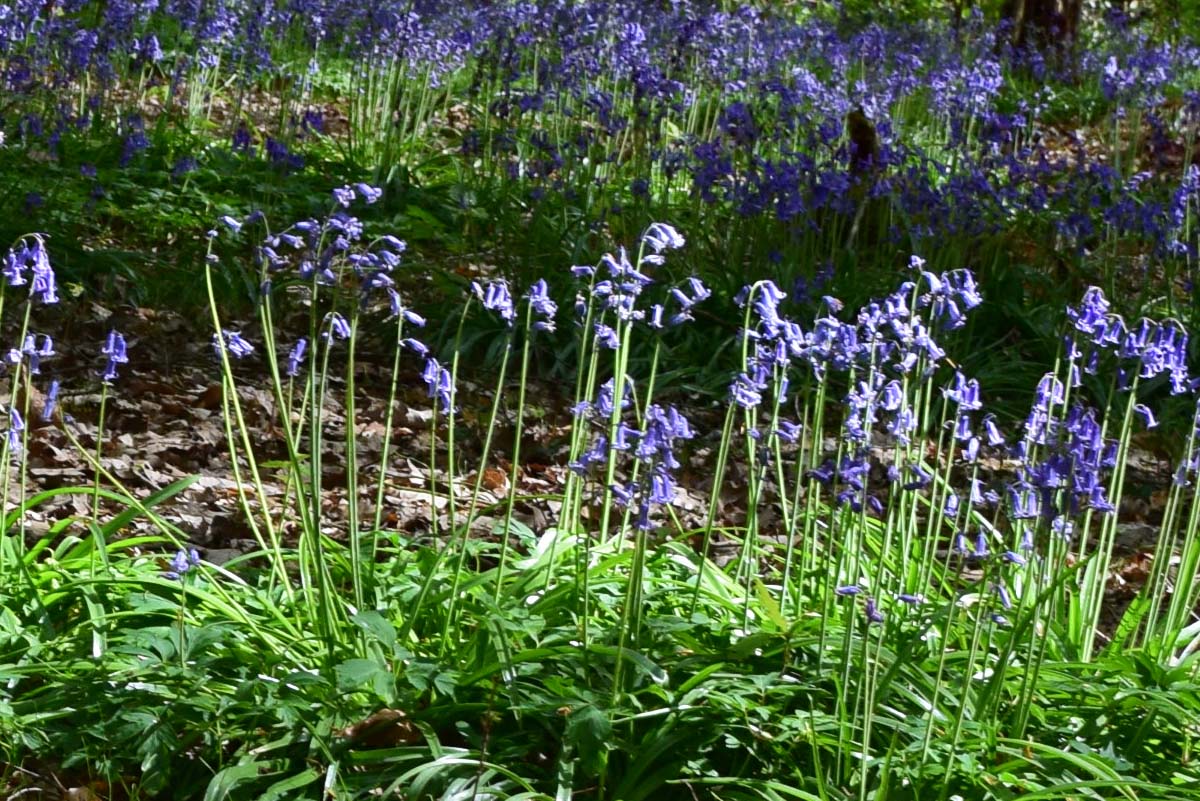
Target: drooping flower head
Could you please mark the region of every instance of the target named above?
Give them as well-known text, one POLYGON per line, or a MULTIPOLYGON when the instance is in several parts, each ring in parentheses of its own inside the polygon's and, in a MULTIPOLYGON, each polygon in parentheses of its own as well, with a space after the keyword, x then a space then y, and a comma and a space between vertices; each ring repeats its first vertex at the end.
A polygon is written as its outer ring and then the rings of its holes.
POLYGON ((475 281, 471 283, 472 290, 485 308, 498 314, 508 327, 512 327, 516 318, 516 311, 512 296, 507 282, 501 279, 489 282, 484 286, 475 281))
POLYGON ((104 370, 101 374, 102 381, 108 384, 117 378, 117 366, 128 362, 126 342, 122 334, 113 329, 109 334, 104 345, 101 349, 101 354, 106 357, 106 365, 104 370))
POLYGON ((245 358, 254 352, 254 348, 252 344, 243 338, 239 332, 223 330, 221 335, 213 334, 212 342, 217 358, 221 357, 222 349, 226 350, 230 355, 237 359, 245 358))

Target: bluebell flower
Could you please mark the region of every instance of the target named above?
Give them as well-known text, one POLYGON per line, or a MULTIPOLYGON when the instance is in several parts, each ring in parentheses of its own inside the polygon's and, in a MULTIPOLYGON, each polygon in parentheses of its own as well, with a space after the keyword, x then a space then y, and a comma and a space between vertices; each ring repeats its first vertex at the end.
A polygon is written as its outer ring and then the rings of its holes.
POLYGON ((651 476, 650 491, 648 497, 649 503, 662 505, 674 502, 674 492, 675 488, 674 481, 670 473, 663 467, 659 466, 652 471, 651 476))
POLYGON ((783 442, 790 443, 796 443, 802 430, 802 426, 788 420, 782 419, 777 422, 777 427, 774 432, 783 442))
POLYGON ((738 405, 746 409, 757 408, 763 401, 762 391, 765 387, 762 383, 753 379, 745 373, 739 373, 731 387, 731 399, 738 405))
POLYGON ((661 258, 658 254, 665 250, 682 248, 686 240, 671 225, 656 222, 651 224, 644 235, 642 240, 654 251, 654 256, 645 257, 646 261, 653 264, 661 264, 661 258))
POLYGON ((471 286, 474 293, 486 309, 496 312, 507 325, 511 327, 516 319, 516 309, 507 282, 503 280, 496 280, 488 283, 485 287, 476 282, 472 282, 471 286))
POLYGON ((820 484, 827 486, 831 483, 836 472, 836 467, 831 459, 826 459, 822 464, 810 470, 806 473, 806 477, 816 480, 820 484))
POLYGON ((615 329, 608 325, 603 323, 597 322, 594 327, 595 334, 597 343, 602 346, 610 350, 617 350, 620 345, 620 339, 615 329))
POLYGON ((949 387, 943 388, 943 393, 946 398, 958 404, 959 408, 964 411, 970 411, 982 408, 982 402, 980 396, 979 384, 977 379, 968 379, 960 372, 956 370, 953 385, 949 387))
POLYGON ((429 355, 429 348, 422 342, 414 338, 406 338, 401 341, 401 345, 413 351, 419 356, 423 358, 429 355))
POLYGON ((221 335, 213 334, 212 342, 216 355, 220 358, 223 346, 230 355, 238 359, 245 358, 254 352, 254 347, 237 332, 227 330, 223 330, 221 335))
POLYGON ((985 432, 988 438, 988 446, 997 447, 1005 444, 1005 439, 996 424, 994 414, 989 414, 984 417, 983 422, 985 432))
POLYGON ((610 485, 610 490, 617 504, 621 506, 627 506, 633 501, 634 495, 634 488, 625 486, 617 483, 610 485))
POLYGON ((924 469, 919 464, 911 463, 906 468, 913 476, 912 480, 902 486, 904 490, 913 490, 922 489, 929 485, 933 478, 932 474, 924 469))
POLYGON ((664 327, 663 318, 665 309, 662 304, 653 304, 650 309, 647 325, 652 329, 659 330, 664 327))
POLYGON ((358 183, 354 186, 362 199, 369 205, 374 203, 382 197, 383 191, 381 188, 373 187, 363 183, 358 183))
POLYGON ((57 404, 58 397, 60 390, 60 383, 58 379, 52 380, 46 393, 41 416, 43 421, 49 422, 52 418, 57 404))
POLYGON ((107 358, 106 366, 101 376, 103 382, 108 383, 114 381, 117 377, 117 366, 128 362, 126 342, 122 334, 113 329, 109 334, 104 345, 101 349, 101 354, 107 358))
POLYGON ((640 433, 637 429, 631 427, 623 421, 618 423, 615 432, 612 442, 612 450, 619 452, 629 450, 632 446, 632 441, 639 437, 640 433))
POLYGON ((287 375, 294 378, 298 376, 305 358, 308 342, 306 338, 300 337, 289 353, 288 360, 287 375))
POLYGON ((329 331, 326 336, 331 335, 333 339, 340 340, 347 340, 352 334, 352 330, 347 320, 340 313, 332 312, 326 318, 329 325, 329 331))
POLYGON ((579 475, 584 475, 591 467, 606 463, 608 453, 607 438, 602 435, 598 435, 592 446, 582 454, 579 459, 568 464, 568 468, 579 475))
POLYGON ((1087 289, 1078 307, 1067 307, 1066 315, 1076 330, 1094 337, 1097 333, 1102 336, 1108 326, 1110 305, 1104 295, 1102 290, 1094 286, 1087 289))
POLYGON ((874 598, 868 598, 864 610, 865 616, 869 624, 880 624, 885 620, 885 616, 878 608, 874 598))
POLYGON ((171 561, 169 570, 163 572, 163 576, 168 579, 173 580, 179 580, 187 573, 191 570, 200 566, 201 562, 199 555, 196 549, 192 548, 186 551, 181 549, 175 554, 171 561))
POLYGON ((428 358, 421 378, 426 384, 428 397, 437 399, 441 406, 443 413, 448 414, 453 410, 454 389, 450 371, 440 365, 436 359, 428 358))
MULTIPOLYGON (((610 378, 601 384, 598 392, 595 407, 600 416, 607 419, 612 415, 615 400, 614 393, 614 380, 610 378)), ((631 380, 627 378, 620 402, 621 409, 627 409, 632 403, 631 397, 632 391, 631 380)))
POLYGON ((531 286, 526 295, 527 300, 533 310, 541 319, 536 321, 532 325, 532 330, 552 332, 556 329, 554 319, 557 312, 557 304, 549 297, 547 281, 540 279, 531 286))
POLYGON ((47 304, 57 303, 59 298, 56 293, 57 286, 54 272, 50 264, 48 254, 40 237, 35 237, 33 246, 28 252, 28 259, 32 275, 30 290, 31 297, 37 296, 42 303, 47 304))
POLYGON ((1051 522, 1051 530, 1068 542, 1074 534, 1074 522, 1063 516, 1058 516, 1051 522))
POLYGON ((21 447, 21 434, 25 428, 24 422, 18 410, 14 408, 10 408, 10 425, 7 434, 10 450, 15 453, 20 451, 21 447))
POLYGON ((993 586, 1002 605, 1005 609, 1011 609, 1013 605, 1011 599, 1007 590, 1003 583, 998 582, 993 586))
POLYGON ((1140 418, 1147 429, 1151 429, 1157 426, 1157 421, 1151 409, 1146 404, 1135 404, 1133 408, 1134 413, 1140 418))
POLYGON ((10 249, 4 257, 2 274, 10 287, 20 286, 26 283, 24 275, 26 268, 25 255, 28 249, 24 246, 19 250, 10 249))

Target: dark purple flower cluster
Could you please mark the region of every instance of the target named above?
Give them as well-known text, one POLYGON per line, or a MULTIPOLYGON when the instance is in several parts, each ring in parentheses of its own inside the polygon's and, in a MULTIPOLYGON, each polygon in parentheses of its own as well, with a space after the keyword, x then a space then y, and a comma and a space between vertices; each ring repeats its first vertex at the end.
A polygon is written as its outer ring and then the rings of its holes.
POLYGON ((1077 403, 1063 410, 1062 383, 1049 374, 1039 385, 1037 396, 1025 424, 1025 440, 1016 447, 1021 461, 1014 480, 1008 487, 1009 517, 1013 520, 1034 520, 1069 538, 1073 530, 1072 520, 1087 508, 1105 514, 1116 510, 1105 489, 1105 473, 1117 465, 1118 442, 1105 436, 1095 411, 1077 403))
MULTIPOLYGON (((271 282, 278 276, 287 278, 293 269, 295 277, 318 286, 333 286, 348 274, 357 278, 361 302, 367 306, 378 291, 385 294, 392 316, 402 315, 405 311, 392 275, 407 247, 405 242, 391 235, 384 235, 363 246, 364 229, 361 220, 343 211, 358 197, 369 204, 378 201, 382 191, 362 183, 333 190, 335 210, 322 220, 309 219, 296 222, 281 232, 266 236, 257 250, 259 260, 266 268, 269 277, 263 291, 269 291, 271 282)), ((242 221, 227 215, 219 221, 233 233, 239 233, 245 224, 261 220, 261 214, 256 213, 242 221)))
MULTIPOLYGON (((913 394, 934 372, 946 355, 929 332, 933 324, 950 329, 962 326, 965 313, 982 302, 972 275, 963 269, 937 275, 921 271, 921 285, 906 280, 893 294, 863 307, 852 324, 836 318, 843 305, 834 298, 823 298, 824 313, 815 319, 810 332, 781 314, 785 294, 769 280, 745 289, 739 297, 740 304, 751 303, 752 323, 746 334, 750 349, 745 370, 736 375, 730 387, 731 401, 748 410, 760 407, 769 396, 775 409, 781 409, 790 389, 794 366, 805 366, 816 384, 827 383, 832 375, 844 375, 848 385, 843 401, 842 440, 846 447, 807 474, 809 478, 834 490, 838 502, 858 511, 882 512, 882 502, 867 487, 871 469, 870 448, 874 435, 887 436, 900 445, 909 446, 918 432, 920 410, 914 407, 913 394)), ((953 404, 954 438, 970 462, 978 456, 980 443, 972 420, 981 406, 978 383, 959 374, 945 396, 953 404)), ((761 460, 769 460, 773 443, 792 444, 799 437, 800 427, 775 412, 767 429, 748 432, 761 443, 761 460)), ((889 465, 891 480, 909 490, 927 487, 931 477, 918 463, 906 466, 889 465), (901 481, 904 469, 911 474, 908 481, 901 481)), ((914 269, 924 264, 914 256, 914 269)))
POLYGON ((576 311, 581 320, 587 315, 590 300, 599 307, 599 313, 592 326, 596 340, 605 349, 615 350, 621 346, 621 333, 637 322, 643 322, 653 329, 675 326, 694 319, 691 309, 711 296, 711 292, 698 277, 690 277, 682 285, 671 288, 666 299, 660 302, 644 299, 643 292, 656 282, 647 274, 647 268, 664 265, 666 251, 683 247, 685 240, 673 227, 664 223, 652 223, 643 235, 639 249, 637 266, 632 264, 624 247, 615 254, 606 254, 599 263, 608 277, 604 277, 593 266, 573 266, 570 271, 576 278, 590 280, 588 288, 576 295, 576 311))
POLYGON ((29 284, 30 288, 29 295, 44 304, 58 303, 56 275, 53 269, 42 237, 37 234, 24 238, 4 256, 3 265, 0 269, 8 286, 13 287, 29 284))
POLYGON ((1094 375, 1099 371, 1102 356, 1107 353, 1114 357, 1118 366, 1118 382, 1121 389, 1127 389, 1133 380, 1147 380, 1165 374, 1170 385, 1172 394, 1182 394, 1192 389, 1188 374, 1187 361, 1189 334, 1182 325, 1172 320, 1158 322, 1143 318, 1132 324, 1127 324, 1121 316, 1109 312, 1110 305, 1100 289, 1091 286, 1086 292, 1079 306, 1067 308, 1067 316, 1075 332, 1065 340, 1069 365, 1069 383, 1077 387, 1081 380, 1080 372, 1094 375))
MULTIPOLYGON (((589 449, 568 467, 582 477, 595 468, 603 468, 611 457, 618 459, 618 468, 627 478, 609 487, 614 499, 620 506, 629 508, 634 514, 636 527, 644 531, 652 528, 652 509, 674 503, 676 486, 673 473, 680 467, 677 451, 679 442, 693 438, 693 432, 686 417, 673 406, 664 407, 654 403, 647 408, 639 429, 622 420, 617 424, 612 442, 603 434, 598 434, 589 449)), ((613 387, 611 379, 602 386, 594 404, 581 404, 576 415, 592 418, 598 425, 607 425, 613 414, 613 387)), ((622 410, 631 406, 631 385, 620 401, 622 410)))
MULTIPOLYGON (((362 307, 367 308, 381 291, 390 315, 406 325, 424 327, 425 319, 405 305, 392 275, 408 245, 393 235, 383 235, 366 243, 362 221, 345 210, 358 199, 370 204, 382 198, 382 190, 362 183, 335 189, 333 193, 333 211, 322 220, 308 219, 293 224, 279 233, 267 235, 257 249, 259 262, 267 275, 262 288, 264 295, 270 295, 274 283, 299 283, 306 286, 315 301, 316 293, 328 288, 339 290, 349 283, 357 283, 356 294, 362 307)), ((428 358, 424 375, 432 397, 438 398, 445 412, 451 411, 453 394, 449 372, 434 359, 428 358)), ((350 322, 340 311, 331 311, 325 315, 318 338, 328 345, 351 338, 353 330, 350 322)), ((298 378, 310 362, 309 337, 300 337, 288 352, 285 373, 290 378, 298 378)), ((213 344, 218 356, 223 348, 236 358, 248 357, 255 348, 238 333, 225 330, 220 337, 214 335, 213 344)), ((248 225, 263 220, 260 212, 243 219, 225 216, 218 221, 236 235, 248 225)), ((429 357, 429 347, 414 337, 403 337, 399 344, 423 358, 429 357)), ((217 230, 212 230, 209 237, 217 237, 217 230)))
POLYGON ((15 366, 27 360, 31 374, 39 374, 41 359, 54 355, 53 343, 49 335, 41 335, 39 339, 35 334, 27 334, 21 348, 10 349, 7 359, 10 364, 15 366))

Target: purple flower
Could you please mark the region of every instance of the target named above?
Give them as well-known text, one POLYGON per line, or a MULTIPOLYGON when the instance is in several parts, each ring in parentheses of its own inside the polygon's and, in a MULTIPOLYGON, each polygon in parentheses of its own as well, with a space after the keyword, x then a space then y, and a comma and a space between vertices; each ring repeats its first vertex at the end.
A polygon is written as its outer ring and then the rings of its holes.
POLYGON ((442 367, 436 359, 429 358, 421 376, 427 387, 427 397, 435 398, 440 402, 443 413, 448 414, 452 412, 453 408, 454 389, 451 374, 446 368, 442 367))
POLYGON ((532 330, 551 332, 555 330, 554 318, 557 312, 557 304, 549 297, 547 281, 540 279, 529 288, 526 298, 535 314, 539 315, 543 319, 533 322, 532 330))
POLYGON ((58 379, 52 380, 46 393, 41 416, 42 420, 48 422, 52 419, 53 414, 57 404, 58 395, 60 390, 60 383, 58 379))
POLYGON ((21 434, 25 428, 24 422, 19 412, 14 407, 10 411, 10 426, 8 432, 8 441, 10 449, 15 452, 21 451, 21 434))
POLYGON ((1035 408, 1041 411, 1048 411, 1055 405, 1061 405, 1065 402, 1064 395, 1064 388, 1062 384, 1053 373, 1048 373, 1040 380, 1035 392, 1035 408))
POLYGON ((632 501, 634 497, 634 489, 615 483, 610 486, 610 490, 617 504, 623 507, 629 505, 632 501))
POLYGON ((212 340, 213 345, 216 355, 220 358, 223 346, 234 358, 240 359, 250 355, 254 352, 254 347, 237 332, 223 330, 221 335, 214 334, 212 340))
POLYGON ((731 388, 731 399, 742 408, 749 409, 759 406, 763 401, 762 391, 765 387, 761 383, 756 381, 746 374, 742 373, 737 376, 731 388))
POLYGON ((355 193, 353 188, 349 186, 344 186, 340 188, 335 188, 332 192, 335 201, 344 208, 348 208, 355 198, 355 193))
POLYGON ((650 503, 660 505, 673 503, 675 485, 671 475, 665 468, 659 467, 652 472, 651 478, 650 491, 648 499, 650 503))
POLYGON ((429 348, 422 342, 414 338, 406 338, 401 341, 401 345, 408 348, 413 351, 419 356, 423 358, 428 356, 429 348))
POLYGON ((496 280, 488 283, 485 287, 476 282, 471 282, 472 290, 486 309, 496 312, 506 324, 511 327, 516 317, 516 312, 514 304, 507 282, 503 280, 496 280))
POLYGON ((961 410, 966 411, 982 409, 978 380, 974 379, 967 380, 962 372, 955 372, 954 386, 942 389, 946 398, 958 404, 961 410))
POLYGON ((1093 286, 1087 289, 1078 308, 1067 307, 1067 316, 1077 330, 1094 337, 1094 341, 1098 341, 1108 327, 1108 314, 1110 306, 1101 289, 1093 286))
POLYGON ((306 338, 301 337, 290 351, 288 359, 287 375, 294 378, 299 375, 300 370, 305 357, 308 342, 306 338))
POLYGON ((1156 427, 1158 423, 1151 409, 1146 404, 1136 404, 1133 408, 1134 413, 1140 418, 1147 429, 1151 429, 1156 427))
POLYGON ((368 205, 377 202, 382 196, 383 192, 382 188, 372 187, 364 183, 356 183, 355 188, 361 197, 368 205))
POLYGON ((331 335, 335 340, 347 340, 352 334, 351 327, 344 317, 338 313, 334 312, 328 315, 327 319, 329 323, 330 330, 327 336, 331 335))
POLYGON ((3 272, 5 279, 10 287, 25 285, 26 281, 23 274, 25 270, 25 254, 28 248, 22 247, 20 251, 14 250, 9 250, 4 259, 3 272))
POLYGON ((995 423, 995 415, 989 414, 984 417, 983 422, 984 428, 988 438, 988 444, 993 447, 1003 446, 1005 443, 1004 437, 995 423))
POLYGON ((107 361, 106 367, 101 376, 103 382, 108 383, 117 378, 117 365, 128 362, 126 342, 122 334, 113 329, 109 334, 104 345, 101 350, 101 354, 106 357, 107 361))
POLYGON ((654 255, 645 257, 645 261, 652 264, 661 264, 663 259, 660 255, 664 250, 681 248, 685 243, 685 239, 679 232, 667 223, 651 223, 643 237, 643 242, 653 250, 654 255))
POLYGON ((596 323, 595 327, 596 343, 609 350, 617 350, 620 346, 620 337, 617 336, 617 331, 610 325, 606 325, 603 323, 596 323))
POLYGON ((40 302, 47 304, 58 303, 55 274, 50 264, 48 255, 40 237, 35 237, 34 244, 28 253, 28 260, 30 264, 32 273, 32 281, 30 289, 30 296, 40 296, 40 302))
POLYGON ((198 567, 201 562, 199 555, 195 548, 185 551, 181 549, 175 555, 171 561, 170 569, 163 573, 164 577, 171 580, 178 580, 192 569, 198 567))
POLYGON ((865 608, 865 615, 869 624, 881 624, 885 618, 884 614, 878 610, 875 600, 868 597, 865 608))

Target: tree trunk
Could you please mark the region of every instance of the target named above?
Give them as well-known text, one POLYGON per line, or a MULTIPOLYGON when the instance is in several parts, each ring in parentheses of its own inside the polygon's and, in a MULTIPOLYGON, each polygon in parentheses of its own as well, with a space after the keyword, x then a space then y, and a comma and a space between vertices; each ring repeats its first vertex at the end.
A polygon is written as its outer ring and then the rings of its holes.
POLYGON ((1011 42, 1018 49, 1032 47, 1049 59, 1064 63, 1072 60, 1081 19, 1083 0, 1005 0, 1002 10, 1002 18, 1011 23, 1011 42))

